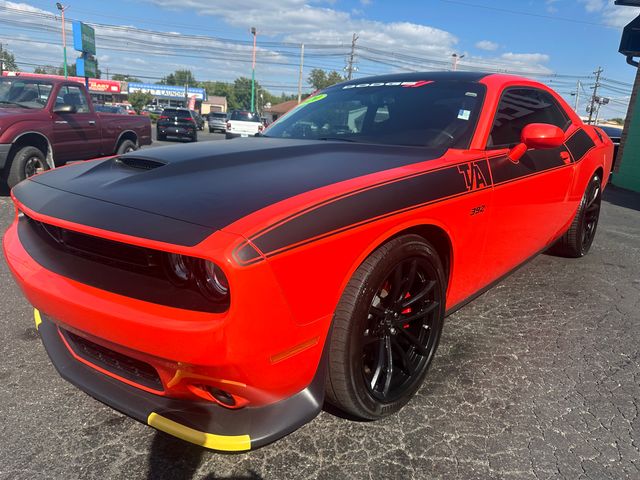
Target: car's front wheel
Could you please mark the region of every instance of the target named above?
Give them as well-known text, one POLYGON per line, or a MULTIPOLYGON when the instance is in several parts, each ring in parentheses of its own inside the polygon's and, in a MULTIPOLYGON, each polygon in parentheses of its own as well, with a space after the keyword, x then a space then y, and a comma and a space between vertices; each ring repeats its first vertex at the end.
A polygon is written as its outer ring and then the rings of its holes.
POLYGON ((361 418, 374 420, 396 412, 410 400, 422 383, 438 345, 442 329, 445 310, 445 275, 442 263, 435 249, 420 236, 406 235, 391 240, 369 256, 356 271, 345 289, 335 313, 329 351, 329 369, 326 388, 328 401, 347 413, 361 418))
POLYGON ((7 184, 12 189, 16 184, 25 179, 49 169, 44 153, 38 148, 31 146, 27 146, 18 150, 13 157, 7 177, 7 184))
POLYGON ((579 258, 585 256, 590 249, 596 234, 601 206, 602 192, 602 181, 599 174, 595 174, 591 179, 586 189, 576 214, 567 232, 550 248, 549 253, 570 258, 579 258))

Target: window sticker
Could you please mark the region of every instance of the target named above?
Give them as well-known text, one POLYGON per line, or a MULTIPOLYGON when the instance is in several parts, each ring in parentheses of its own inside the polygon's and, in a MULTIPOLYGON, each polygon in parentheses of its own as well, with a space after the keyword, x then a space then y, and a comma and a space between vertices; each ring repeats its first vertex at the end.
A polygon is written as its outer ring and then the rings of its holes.
POLYGON ((459 112, 458 117, 456 118, 463 120, 468 121, 470 117, 471 111, 469 110, 461 109, 459 112))
POLYGON ((347 85, 342 87, 343 90, 356 88, 379 87, 385 86, 386 87, 396 87, 400 86, 406 88, 416 88, 420 87, 434 83, 434 81, 422 80, 418 81, 405 81, 383 82, 367 83, 357 84, 353 84, 347 85))
POLYGON ((300 106, 305 105, 319 101, 320 101, 327 97, 327 94, 320 94, 309 98, 303 102, 302 102, 300 106))

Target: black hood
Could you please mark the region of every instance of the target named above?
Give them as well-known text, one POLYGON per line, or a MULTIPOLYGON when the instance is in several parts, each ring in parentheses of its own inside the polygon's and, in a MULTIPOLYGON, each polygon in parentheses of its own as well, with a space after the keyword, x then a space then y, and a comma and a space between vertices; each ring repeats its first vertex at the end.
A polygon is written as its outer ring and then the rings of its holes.
MULTIPOLYGON (((424 148, 372 145, 341 142, 274 139, 261 137, 140 150, 115 159, 77 164, 48 172, 20 185, 14 191, 19 199, 27 193, 31 182, 48 186, 60 191, 72 193, 83 197, 182 221, 215 230, 220 229, 253 212, 284 199, 324 186, 372 173, 441 157, 445 151, 424 148)), ((48 202, 49 215, 73 220, 70 212, 60 212, 48 202)), ((109 229, 124 230, 111 224, 109 229)))

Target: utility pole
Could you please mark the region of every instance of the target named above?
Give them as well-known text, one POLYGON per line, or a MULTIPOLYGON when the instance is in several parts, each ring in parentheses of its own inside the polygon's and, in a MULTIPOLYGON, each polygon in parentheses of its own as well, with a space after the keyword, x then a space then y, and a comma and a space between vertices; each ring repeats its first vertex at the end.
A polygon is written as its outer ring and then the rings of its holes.
POLYGON ((576 89, 575 97, 576 96, 574 109, 577 113, 578 112, 579 106, 579 102, 581 83, 579 79, 577 82, 576 89))
POLYGON ((3 46, 1 42, 0 45, 0 77, 2 77, 4 68, 4 63, 3 46))
POLYGON ((299 73, 298 86, 298 97, 297 101, 299 105, 301 102, 302 88, 303 76, 304 54, 304 43, 301 44, 300 63, 299 73))
POLYGON ((600 86, 599 80, 600 82, 600 77, 603 71, 602 67, 600 67, 593 73, 596 75, 596 79, 595 84, 593 88, 593 93, 590 104, 589 111, 588 124, 591 124, 595 108, 595 104, 597 100, 597 91, 600 86))
POLYGON ((255 112, 255 78, 256 56, 256 41, 257 31, 255 27, 251 27, 251 33, 253 37, 253 43, 252 66, 252 73, 251 94, 251 112, 255 112))
POLYGON ((465 57, 465 55, 458 55, 457 53, 453 53, 452 56, 452 69, 454 72, 457 71, 457 67, 458 63, 461 59, 465 57))
POLYGON ((355 57, 355 53, 356 43, 359 37, 355 32, 352 38, 351 49, 346 70, 347 72, 347 79, 351 81, 354 71, 356 70, 354 65, 355 57))
POLYGON ((64 57, 63 70, 64 68, 64 77, 67 78, 68 76, 67 58, 66 41, 66 36, 65 15, 65 11, 68 7, 61 4, 57 1, 56 6, 59 11, 61 11, 62 34, 64 57))

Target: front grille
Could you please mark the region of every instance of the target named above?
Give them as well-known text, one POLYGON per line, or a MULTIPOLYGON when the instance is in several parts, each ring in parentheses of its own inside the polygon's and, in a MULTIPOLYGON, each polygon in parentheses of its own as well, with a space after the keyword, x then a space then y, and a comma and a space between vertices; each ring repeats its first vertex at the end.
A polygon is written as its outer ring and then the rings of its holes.
POLYGON ((143 268, 153 267, 158 264, 157 253, 145 248, 80 233, 55 226, 31 220, 35 226, 45 232, 62 248, 77 255, 88 257, 101 262, 120 264, 124 266, 143 268))
POLYGON ((157 371, 149 364, 112 350, 97 344, 66 330, 60 328, 60 331, 75 354, 92 364, 133 382, 155 390, 162 391, 163 386, 157 371))
POLYGON ((18 235, 23 246, 32 258, 44 268, 65 277, 90 286, 117 294, 161 305, 200 312, 219 313, 226 311, 229 307, 229 297, 219 303, 212 301, 202 293, 194 281, 184 285, 173 283, 167 273, 167 258, 165 253, 158 250, 127 244, 77 232, 37 221, 23 214, 18 223, 18 235))

